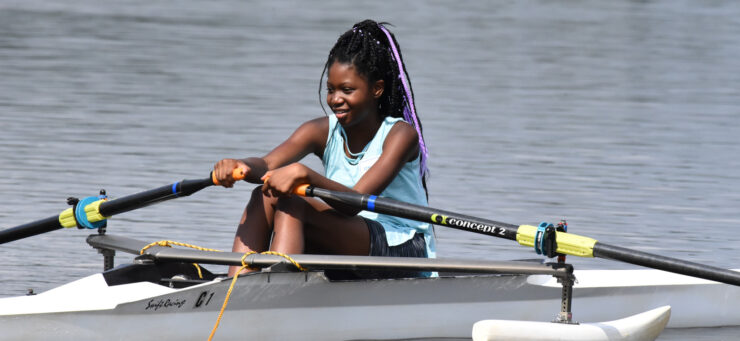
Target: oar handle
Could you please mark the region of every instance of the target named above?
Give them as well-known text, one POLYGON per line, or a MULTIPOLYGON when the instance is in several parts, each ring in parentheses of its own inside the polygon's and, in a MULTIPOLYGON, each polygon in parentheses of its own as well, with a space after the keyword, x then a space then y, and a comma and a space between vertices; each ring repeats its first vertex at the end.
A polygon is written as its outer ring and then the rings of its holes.
MULTIPOLYGON (((241 167, 238 167, 233 169, 232 174, 232 178, 237 181, 243 180, 245 177, 245 169, 241 167)), ((215 172, 211 172, 211 178, 214 185, 221 185, 216 177, 215 172)))
POLYGON ((312 185, 308 184, 303 184, 298 186, 293 189, 293 193, 302 196, 307 196, 307 192, 308 188, 312 185))

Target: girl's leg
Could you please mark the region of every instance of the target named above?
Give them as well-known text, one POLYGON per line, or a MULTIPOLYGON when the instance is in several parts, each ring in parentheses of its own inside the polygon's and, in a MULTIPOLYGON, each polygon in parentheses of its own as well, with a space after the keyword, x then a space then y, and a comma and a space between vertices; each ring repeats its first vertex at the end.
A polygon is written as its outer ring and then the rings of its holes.
POLYGON ((272 241, 271 250, 289 254, 294 253, 304 253, 306 249, 315 250, 320 250, 324 253, 350 255, 368 255, 370 242, 368 228, 363 218, 359 216, 347 216, 336 211, 321 201, 314 199, 295 196, 283 197, 278 200, 274 216, 274 235, 272 241))
POLYGON ((270 251, 276 251, 287 254, 296 254, 305 253, 304 228, 303 219, 306 205, 302 205, 291 196, 280 198, 278 201, 274 218, 274 233, 270 247, 270 251))
MULTIPOLYGON (((251 197, 244 211, 237 229, 232 248, 232 252, 245 253, 250 251, 261 252, 267 250, 271 237, 273 221, 277 199, 275 198, 264 196, 260 186, 253 190, 251 197)), ((229 276, 233 276, 238 268, 232 265, 229 269, 229 276)))

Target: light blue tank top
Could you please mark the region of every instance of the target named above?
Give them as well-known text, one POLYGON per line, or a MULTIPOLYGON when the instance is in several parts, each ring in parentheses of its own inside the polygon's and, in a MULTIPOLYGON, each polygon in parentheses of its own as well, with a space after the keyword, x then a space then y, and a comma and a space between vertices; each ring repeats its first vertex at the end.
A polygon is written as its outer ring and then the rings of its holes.
MULTIPOLYGON (((351 159, 346 156, 344 150, 344 140, 341 127, 338 123, 336 117, 332 113, 329 117, 329 132, 323 156, 323 163, 326 177, 343 185, 352 188, 372 165, 377 161, 382 152, 383 144, 393 125, 403 118, 386 117, 374 137, 365 148, 364 154, 356 159, 351 159)), ((424 234, 427 247, 427 254, 429 258, 434 258, 436 254, 435 238, 431 224, 391 216, 368 211, 361 211, 357 215, 379 222, 384 228, 389 246, 399 245, 411 239, 418 232, 424 234)), ((412 161, 405 164, 399 173, 380 195, 380 196, 418 205, 428 205, 419 170, 420 156, 412 161)))

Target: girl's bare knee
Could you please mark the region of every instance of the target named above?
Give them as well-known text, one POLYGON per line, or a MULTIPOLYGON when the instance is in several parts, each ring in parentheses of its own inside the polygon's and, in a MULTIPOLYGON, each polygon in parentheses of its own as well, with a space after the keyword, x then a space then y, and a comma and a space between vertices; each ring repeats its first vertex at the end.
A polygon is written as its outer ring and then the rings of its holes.
POLYGON ((302 218, 306 208, 307 203, 302 199, 298 197, 294 196, 288 196, 286 197, 281 197, 277 199, 276 210, 283 213, 299 219, 303 219, 302 218))

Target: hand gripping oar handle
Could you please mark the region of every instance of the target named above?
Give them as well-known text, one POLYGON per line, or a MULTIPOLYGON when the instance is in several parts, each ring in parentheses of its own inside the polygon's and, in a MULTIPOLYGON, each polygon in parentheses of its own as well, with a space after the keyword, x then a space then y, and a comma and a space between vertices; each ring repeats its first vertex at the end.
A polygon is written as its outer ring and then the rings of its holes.
MULTIPOLYGON (((0 231, 0 244, 48 232, 66 227, 77 227, 76 213, 84 215, 90 223, 101 221, 111 216, 171 199, 190 195, 206 187, 217 185, 217 181, 212 173, 208 178, 193 180, 183 180, 172 184, 111 200, 98 200, 81 207, 77 207, 77 212, 71 208, 66 209, 58 215, 39 220, 0 231)), ((231 176, 236 180, 244 179, 244 170, 240 168, 235 168, 231 176)))
MULTIPOLYGON (((346 192, 332 191, 302 184, 294 189, 295 195, 319 197, 328 203, 337 202, 360 209, 425 222, 516 241, 523 246, 534 246, 538 227, 527 225, 514 225, 460 214, 402 202, 396 200, 369 195, 346 192)), ((724 283, 740 286, 740 272, 710 266, 606 244, 591 238, 564 232, 555 232, 557 253, 586 257, 595 257, 609 259, 724 283)))
MULTIPOLYGON (((237 181, 242 180, 245 178, 245 171, 243 168, 239 167, 238 168, 234 168, 232 171, 232 178, 237 181)), ((211 178, 213 185, 221 185, 216 177, 215 172, 211 172, 211 178)))

